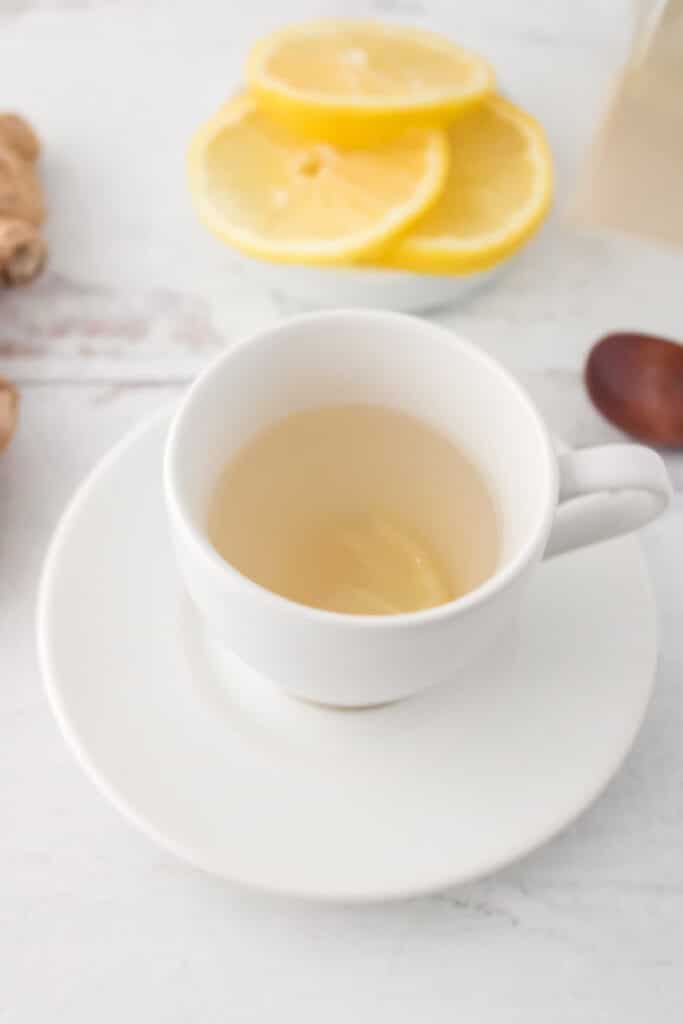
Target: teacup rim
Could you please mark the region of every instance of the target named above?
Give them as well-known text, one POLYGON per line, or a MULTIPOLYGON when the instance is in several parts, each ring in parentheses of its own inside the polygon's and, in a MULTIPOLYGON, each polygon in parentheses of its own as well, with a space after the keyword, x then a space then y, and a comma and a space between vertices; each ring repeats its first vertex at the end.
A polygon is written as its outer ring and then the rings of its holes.
POLYGON ((285 613, 321 624, 364 629, 394 629, 413 626, 422 626, 471 611, 508 586, 543 549, 551 530, 559 486, 557 463, 550 432, 530 396, 512 373, 500 362, 473 342, 452 329, 411 314, 355 307, 306 312, 282 318, 275 323, 252 332, 220 352, 193 380, 173 416, 165 443, 163 466, 163 483, 169 516, 190 538, 194 549, 214 574, 228 579, 285 613), (537 428, 537 434, 546 459, 549 485, 543 514, 534 532, 527 538, 512 558, 474 589, 448 602, 422 610, 381 615, 363 615, 325 610, 300 603, 268 589, 242 573, 217 552, 205 533, 196 524, 182 497, 177 468, 178 449, 185 418, 215 374, 245 349, 299 323, 328 323, 339 318, 395 322, 424 330, 445 339, 503 380, 530 414, 537 428))

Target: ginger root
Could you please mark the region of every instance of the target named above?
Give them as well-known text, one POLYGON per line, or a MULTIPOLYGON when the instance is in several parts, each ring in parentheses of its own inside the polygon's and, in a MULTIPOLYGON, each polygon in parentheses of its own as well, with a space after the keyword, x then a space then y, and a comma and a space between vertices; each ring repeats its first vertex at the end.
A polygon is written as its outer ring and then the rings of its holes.
POLYGON ((40 185, 34 167, 40 151, 39 142, 30 125, 16 114, 0 114, 0 281, 9 284, 26 283, 38 274, 44 265, 47 254, 46 244, 38 229, 46 216, 40 185))
POLYGON ((17 419, 19 398, 18 393, 14 386, 0 377, 0 453, 9 444, 15 429, 17 419))

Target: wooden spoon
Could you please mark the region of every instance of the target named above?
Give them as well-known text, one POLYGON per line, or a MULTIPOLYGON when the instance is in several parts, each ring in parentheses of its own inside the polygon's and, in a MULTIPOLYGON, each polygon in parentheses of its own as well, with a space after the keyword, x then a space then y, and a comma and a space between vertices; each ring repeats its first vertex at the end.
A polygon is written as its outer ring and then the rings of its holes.
POLYGON ((653 335, 625 332, 607 335, 595 344, 589 355, 585 371, 585 379, 588 392, 595 406, 612 423, 632 436, 655 445, 683 448, 683 345, 653 335))

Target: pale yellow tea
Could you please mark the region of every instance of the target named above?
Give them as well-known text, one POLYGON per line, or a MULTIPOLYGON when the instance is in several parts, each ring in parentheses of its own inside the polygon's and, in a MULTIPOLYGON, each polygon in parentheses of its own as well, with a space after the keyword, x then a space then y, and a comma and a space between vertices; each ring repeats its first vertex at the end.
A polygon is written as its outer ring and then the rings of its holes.
POLYGON ((283 418, 250 441, 227 466, 212 497, 209 514, 209 536, 216 549, 235 569, 268 589, 300 603, 331 611, 370 615, 393 614, 424 609, 448 602, 475 588, 494 572, 500 548, 495 503, 480 472, 453 442, 416 418, 381 406, 361 405, 332 405, 309 410, 283 418))

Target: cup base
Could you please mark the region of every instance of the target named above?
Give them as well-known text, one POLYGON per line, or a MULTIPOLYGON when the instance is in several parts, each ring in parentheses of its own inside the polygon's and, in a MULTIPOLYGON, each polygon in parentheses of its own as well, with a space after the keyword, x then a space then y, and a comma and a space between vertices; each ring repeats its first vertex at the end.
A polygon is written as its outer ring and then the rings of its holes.
POLYGON ((451 680, 427 688, 417 679, 414 692, 389 700, 347 703, 342 701, 327 701, 299 691, 255 669, 236 654, 216 633, 196 609, 190 598, 186 595, 183 616, 184 645, 189 654, 195 678, 202 676, 212 681, 212 685, 229 689, 233 701, 238 694, 240 703, 262 704, 291 700, 344 713, 366 711, 394 705, 413 698, 428 689, 457 686, 459 677, 485 685, 486 680, 512 670, 516 661, 519 644, 519 629, 516 622, 509 623, 493 637, 483 652, 478 655, 475 663, 470 663, 455 672, 451 680))

